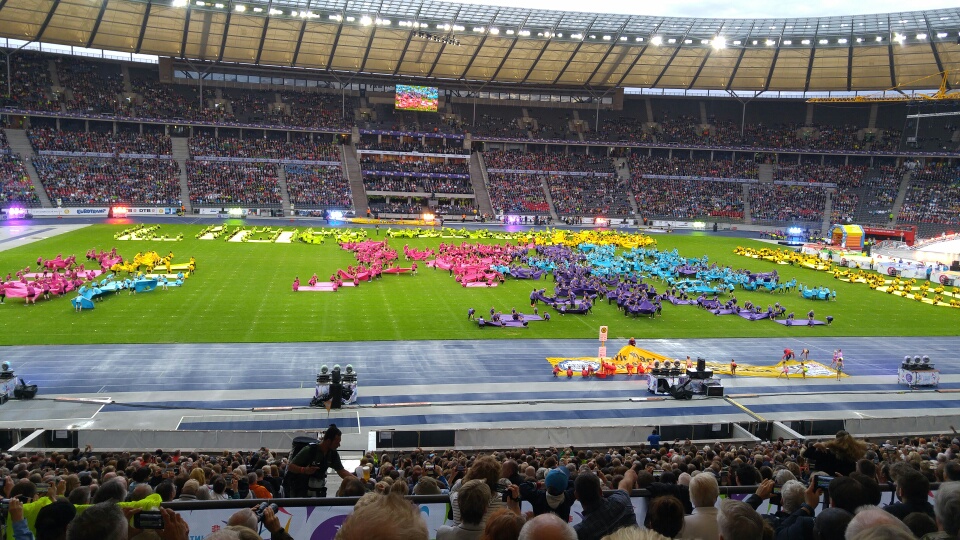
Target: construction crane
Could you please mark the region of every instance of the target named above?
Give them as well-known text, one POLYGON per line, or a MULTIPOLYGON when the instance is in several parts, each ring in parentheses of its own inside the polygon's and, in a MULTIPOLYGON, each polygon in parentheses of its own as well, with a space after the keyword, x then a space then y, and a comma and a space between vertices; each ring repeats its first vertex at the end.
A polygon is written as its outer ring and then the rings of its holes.
POLYGON ((846 97, 809 98, 806 103, 876 103, 893 102, 898 103, 923 101, 955 101, 960 102, 960 91, 948 91, 948 72, 945 71, 931 75, 893 87, 882 94, 846 97), (907 86, 912 86, 917 82, 939 76, 941 77, 939 89, 935 94, 918 93, 906 94, 901 88, 907 86), (900 95, 887 96, 886 92, 896 92, 900 95))

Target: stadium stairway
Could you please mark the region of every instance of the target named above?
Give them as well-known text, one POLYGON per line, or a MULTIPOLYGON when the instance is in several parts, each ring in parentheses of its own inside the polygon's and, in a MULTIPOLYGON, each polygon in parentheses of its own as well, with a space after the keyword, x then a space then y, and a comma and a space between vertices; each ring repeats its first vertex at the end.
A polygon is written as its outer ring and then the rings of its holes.
POLYGON ((551 216, 555 223, 560 221, 554 202, 551 195, 549 186, 547 176, 542 176, 541 179, 542 190, 543 190, 545 196, 545 200, 547 201, 551 216))
POLYGON ((32 159, 35 154, 24 129, 7 129, 5 131, 7 135, 8 143, 13 154, 18 154, 22 160, 25 168, 37 194, 41 202, 41 206, 45 208, 51 208, 53 206, 43 187, 38 174, 33 164, 32 159))
POLYGON ((172 156, 178 163, 180 174, 181 203, 189 214, 192 212, 192 208, 189 190, 187 170, 186 164, 189 158, 189 150, 187 138, 182 137, 172 137, 172 156))
POLYGON ((749 184, 742 184, 743 196, 743 223, 750 224, 752 220, 750 205, 750 188, 749 184))
POLYGON ((820 230, 824 232, 829 231, 832 224, 832 214, 833 198, 836 193, 836 189, 829 189, 826 193, 825 204, 822 216, 820 230))
POLYGON ((772 183, 774 180, 774 165, 767 163, 763 163, 758 166, 758 178, 760 183, 772 183))
POLYGON ((478 211, 482 214, 493 216, 494 214, 488 188, 488 174, 480 152, 473 152, 470 158, 469 167, 471 186, 474 192, 478 211))
POLYGON ((889 226, 895 226, 897 218, 905 200, 912 178, 912 171, 908 171, 902 176, 897 197, 891 210, 891 213, 893 217, 889 222, 889 226))
MULTIPOLYGON (((341 151, 342 167, 345 177, 348 181, 350 186, 353 200, 353 204, 356 216, 361 217, 365 215, 366 211, 369 207, 367 196, 362 180, 362 176, 355 145, 341 145, 341 151)), ((359 133, 357 132, 353 140, 359 140, 359 133)))
POLYGON ((278 181, 280 185, 281 193, 281 198, 283 214, 285 216, 292 216, 291 206, 288 188, 286 178, 285 166, 282 164, 277 164, 278 177, 278 181))

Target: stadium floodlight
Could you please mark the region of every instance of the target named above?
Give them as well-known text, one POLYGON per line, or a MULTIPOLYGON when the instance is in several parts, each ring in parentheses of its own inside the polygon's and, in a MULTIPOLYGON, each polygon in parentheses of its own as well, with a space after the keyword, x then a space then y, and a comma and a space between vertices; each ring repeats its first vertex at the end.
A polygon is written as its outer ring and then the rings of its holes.
POLYGON ((269 15, 273 16, 278 15, 282 15, 282 10, 273 8, 271 8, 268 13, 269 15))
POLYGON ((506 34, 509 35, 513 35, 517 32, 513 31, 515 30, 510 29, 506 30, 506 34))
POLYGON ((591 39, 596 39, 596 35, 592 34, 588 37, 591 39))
MULTIPOLYGON (((200 7, 205 7, 206 5, 206 3, 205 2, 201 0, 196 2, 196 5, 200 7)), ((186 6, 186 3, 185 4, 186 6)))
POLYGON ((356 20, 356 18, 352 16, 348 16, 347 18, 346 16, 346 21, 349 22, 355 22, 356 20))
POLYGON ((786 40, 782 43, 785 45, 792 45, 792 40, 786 40))
POLYGON ((895 33, 893 40, 901 44, 905 41, 906 37, 905 36, 901 34, 895 33))
POLYGON ((693 42, 693 40, 691 39, 686 39, 685 41, 684 39, 684 44, 692 44, 693 42))
POLYGON ((739 40, 735 40, 734 42, 733 40, 733 44, 737 46, 741 45, 743 43, 739 40))
POLYGON ((258 7, 254 7, 253 10, 255 13, 259 13, 263 12, 263 8, 258 7))
POLYGON ((636 37, 635 40, 637 42, 642 42, 643 40, 644 39, 640 37, 636 37))
POLYGON ((920 40, 924 40, 927 38, 927 34, 923 33, 916 35, 916 39, 920 40))
POLYGON ((217 3, 216 2, 215 7, 219 9, 222 9, 226 6, 222 3, 217 3))
POLYGON ((612 36, 608 35, 603 35, 602 38, 603 40, 608 41, 612 39, 612 36))
POLYGON ((946 38, 948 35, 949 34, 944 32, 940 32, 935 36, 940 39, 946 38))
POLYGON ((753 40, 752 43, 754 45, 758 45, 758 40, 753 40))
POLYGON ((725 37, 721 36, 716 36, 712 41, 712 47, 717 50, 726 48, 726 41, 725 37))
POLYGON ((771 39, 767 39, 765 42, 765 45, 768 46, 772 46, 776 45, 776 41, 771 39))
POLYGON ((821 39, 820 41, 819 39, 819 44, 824 45, 828 44, 829 42, 829 40, 827 39, 821 39))
POLYGON ((486 29, 483 27, 474 27, 473 30, 475 32, 481 33, 485 32, 486 29))
POLYGON ((858 43, 863 43, 864 39, 862 38, 857 38, 856 41, 858 43))
POLYGON ((838 38, 838 43, 841 44, 845 44, 849 41, 847 39, 843 38, 839 39, 838 38))
POLYGON ((676 44, 677 40, 675 38, 671 38, 667 40, 668 44, 676 44))
POLYGON ((563 33, 559 33, 555 35, 558 35, 556 36, 562 38, 564 37, 563 33))
POLYGON ((883 40, 884 39, 880 36, 877 36, 875 40, 877 42, 882 42, 883 40))
POLYGON ((801 41, 802 46, 803 45, 808 45, 812 42, 808 39, 805 39, 801 41))
POLYGON ((702 45, 706 45, 710 43, 710 41, 705 39, 701 40, 701 42, 702 45))
POLYGON ((573 39, 583 39, 583 34, 578 33, 576 34, 572 34, 570 37, 573 39))
POLYGON ((328 214, 330 220, 337 221, 341 221, 343 218, 343 212, 341 211, 335 210, 331 210, 328 214))
POLYGON ((493 35, 497 35, 501 32, 500 31, 499 29, 495 27, 491 27, 489 30, 489 33, 493 35))
POLYGON ((453 31, 464 31, 465 29, 465 27, 461 25, 453 25, 452 27, 453 31))
POLYGON ((235 7, 235 11, 240 12, 245 12, 247 8, 243 5, 236 5, 235 7))
POLYGON ((521 30, 517 33, 521 36, 525 37, 529 37, 531 34, 532 33, 528 30, 521 30))
POLYGON ((656 46, 660 46, 663 42, 663 38, 659 36, 653 36, 655 37, 651 38, 651 43, 656 46))
POLYGON ((371 25, 373 21, 372 18, 366 15, 362 15, 364 16, 361 16, 360 21, 359 21, 362 26, 367 26, 371 25))
POLYGON ((622 41, 627 41, 628 38, 625 36, 620 36, 619 40, 622 41))
POLYGON ((172 5, 174 7, 186 7, 188 4, 188 0, 173 0, 172 5))

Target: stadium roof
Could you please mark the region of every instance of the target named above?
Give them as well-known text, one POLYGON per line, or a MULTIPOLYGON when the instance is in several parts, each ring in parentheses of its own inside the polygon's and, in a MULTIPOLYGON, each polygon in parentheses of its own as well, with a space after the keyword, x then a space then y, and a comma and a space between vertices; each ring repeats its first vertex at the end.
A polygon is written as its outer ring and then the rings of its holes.
POLYGON ((739 90, 829 91, 938 88, 940 72, 948 71, 950 86, 960 86, 960 8, 885 14, 783 19, 732 19, 657 17, 529 9, 411 0, 0 0, 0 37, 198 60, 311 68, 337 73, 402 76, 437 80, 437 84, 516 85, 604 89, 618 87, 739 90))

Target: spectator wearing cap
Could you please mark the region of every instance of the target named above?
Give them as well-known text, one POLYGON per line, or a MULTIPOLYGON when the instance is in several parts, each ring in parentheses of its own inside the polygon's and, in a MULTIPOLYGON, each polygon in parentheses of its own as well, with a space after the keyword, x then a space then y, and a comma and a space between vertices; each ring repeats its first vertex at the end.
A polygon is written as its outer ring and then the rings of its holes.
POLYGON ((897 479, 896 493, 902 502, 888 505, 883 509, 902 520, 909 514, 913 512, 921 512, 935 519, 935 510, 928 500, 928 495, 930 487, 929 482, 922 474, 911 469, 901 473, 897 479))
POLYGON ((617 489, 608 496, 604 497, 600 478, 592 472, 583 472, 578 475, 575 482, 575 495, 583 507, 583 520, 574 527, 579 540, 597 540, 624 527, 635 526, 637 522, 636 517, 630 496, 630 491, 636 486, 637 474, 633 469, 627 469, 617 489))
POLYGON ((528 502, 532 505, 534 514, 539 515, 546 513, 554 513, 566 522, 569 522, 570 510, 576 499, 573 489, 569 481, 569 471, 565 466, 560 466, 547 472, 543 484, 543 489, 539 488, 536 482, 529 481, 521 483, 519 487, 521 499, 528 502))
POLYGON ((689 491, 691 502, 694 508, 692 514, 684 517, 683 528, 678 538, 684 539, 717 540, 719 536, 717 517, 718 513, 716 502, 719 496, 719 486, 714 474, 702 473, 690 479, 689 491))

